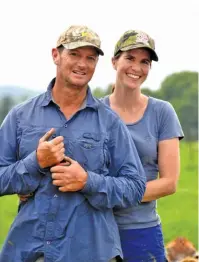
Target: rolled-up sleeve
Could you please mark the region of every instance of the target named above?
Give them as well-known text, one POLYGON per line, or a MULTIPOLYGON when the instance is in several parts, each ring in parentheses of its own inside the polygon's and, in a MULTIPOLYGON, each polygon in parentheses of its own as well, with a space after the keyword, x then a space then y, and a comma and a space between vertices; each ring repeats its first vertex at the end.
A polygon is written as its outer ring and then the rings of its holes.
POLYGON ((17 156, 18 154, 17 131, 17 127, 16 110, 12 109, 7 116, 3 122, 0 128, 0 145, 1 143, 0 150, 0 195, 8 195, 17 193, 20 194, 27 194, 34 191, 37 188, 42 177, 41 173, 39 171, 39 166, 36 157, 36 153, 35 151, 28 155, 26 158, 19 160, 17 156))
POLYGON ((105 176, 102 174, 98 174, 94 172, 88 171, 88 179, 86 184, 82 191, 81 191, 89 201, 91 205, 98 209, 107 208, 120 207, 125 208, 136 205, 140 203, 144 194, 146 186, 146 178, 145 173, 140 160, 134 143, 127 128, 123 123, 118 120, 115 124, 113 128, 111 128, 111 138, 108 142, 108 146, 110 158, 109 174, 105 176))

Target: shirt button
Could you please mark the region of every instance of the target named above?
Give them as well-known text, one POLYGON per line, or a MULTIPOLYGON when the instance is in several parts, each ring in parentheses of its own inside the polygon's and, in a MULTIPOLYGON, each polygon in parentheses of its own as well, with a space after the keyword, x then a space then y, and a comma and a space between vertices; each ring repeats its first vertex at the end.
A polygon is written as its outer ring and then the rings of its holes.
POLYGON ((64 124, 64 127, 67 128, 67 124, 64 124))
POLYGON ((49 241, 47 241, 47 245, 51 244, 51 242, 49 241))
POLYGON ((56 193, 54 196, 54 197, 58 197, 56 193))

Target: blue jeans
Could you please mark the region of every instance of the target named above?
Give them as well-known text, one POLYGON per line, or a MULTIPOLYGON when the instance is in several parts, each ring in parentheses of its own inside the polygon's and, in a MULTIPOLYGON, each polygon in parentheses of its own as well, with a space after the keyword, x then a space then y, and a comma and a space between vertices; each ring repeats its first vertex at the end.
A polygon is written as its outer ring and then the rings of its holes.
POLYGON ((140 229, 120 230, 120 233, 122 248, 124 256, 124 262, 150 262, 154 261, 159 262, 163 262, 167 261, 165 255, 164 243, 163 238, 162 232, 161 225, 157 225, 157 226, 149 228, 140 229))

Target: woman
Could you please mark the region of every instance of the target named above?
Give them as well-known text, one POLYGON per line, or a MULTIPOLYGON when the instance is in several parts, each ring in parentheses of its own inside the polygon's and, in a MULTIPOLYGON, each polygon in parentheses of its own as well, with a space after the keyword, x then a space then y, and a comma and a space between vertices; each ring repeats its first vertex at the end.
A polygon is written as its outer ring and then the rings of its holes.
POLYGON ((114 87, 113 93, 108 97, 103 98, 104 103, 111 107, 121 118, 126 124, 133 138, 146 173, 147 179, 147 186, 145 194, 140 205, 127 209, 114 209, 115 216, 119 226, 122 246, 124 254, 124 261, 133 262, 147 262, 152 261, 161 262, 166 261, 160 218, 156 212, 156 200, 167 195, 173 194, 176 190, 177 183, 180 171, 179 148, 179 140, 183 138, 183 133, 177 116, 173 108, 170 103, 162 100, 147 96, 141 93, 141 85, 146 79, 151 68, 152 60, 158 61, 158 57, 156 53, 153 39, 145 33, 137 30, 129 30, 123 34, 116 44, 112 61, 113 67, 116 71, 116 81, 114 87))

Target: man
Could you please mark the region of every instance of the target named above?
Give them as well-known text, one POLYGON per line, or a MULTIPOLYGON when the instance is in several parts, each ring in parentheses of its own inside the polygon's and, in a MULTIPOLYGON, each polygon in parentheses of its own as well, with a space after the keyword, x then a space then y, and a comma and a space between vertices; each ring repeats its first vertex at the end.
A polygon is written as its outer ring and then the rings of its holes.
POLYGON ((113 207, 126 207, 137 204, 141 201, 145 188, 145 175, 133 142, 125 126, 114 112, 92 96, 88 84, 94 73, 98 60, 99 55, 103 55, 98 35, 86 26, 71 26, 59 37, 56 48, 52 48, 52 55, 56 68, 56 78, 51 81, 46 92, 18 106, 11 110, 1 126, 0 133, 1 144, 0 151, 0 195, 18 194, 25 195, 31 193, 33 196, 21 204, 17 215, 11 227, 0 255, 0 262, 33 262, 37 261, 54 262, 102 262, 115 261, 115 256, 122 256, 117 226, 112 211, 113 207))

